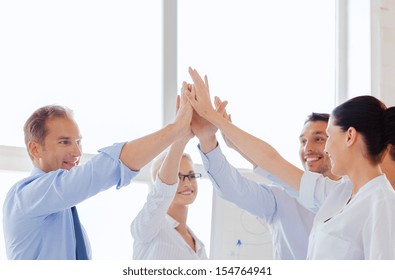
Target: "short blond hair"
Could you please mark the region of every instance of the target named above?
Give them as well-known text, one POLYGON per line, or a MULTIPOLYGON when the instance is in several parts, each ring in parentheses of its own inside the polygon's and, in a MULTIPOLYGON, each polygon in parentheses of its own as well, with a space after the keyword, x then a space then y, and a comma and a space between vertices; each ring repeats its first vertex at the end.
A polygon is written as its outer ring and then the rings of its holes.
MULTIPOLYGON (((151 166, 151 179, 154 184, 160 168, 168 152, 163 152, 165 153, 160 154, 153 162, 151 166)), ((193 166, 193 162, 192 159, 190 155, 186 153, 183 153, 182 158, 187 158, 192 164, 193 166)))

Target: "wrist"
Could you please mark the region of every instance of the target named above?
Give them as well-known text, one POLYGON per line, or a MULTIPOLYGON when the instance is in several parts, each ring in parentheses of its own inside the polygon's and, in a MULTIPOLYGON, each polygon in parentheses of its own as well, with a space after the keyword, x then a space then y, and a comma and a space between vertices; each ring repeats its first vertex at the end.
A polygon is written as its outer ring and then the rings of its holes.
POLYGON ((187 138, 183 137, 184 138, 180 138, 176 140, 173 144, 177 146, 184 147, 185 147, 191 138, 187 138))
POLYGON ((215 135, 211 135, 211 136, 203 138, 199 138, 200 148, 203 153, 206 154, 213 150, 217 147, 218 143, 218 142, 215 135))

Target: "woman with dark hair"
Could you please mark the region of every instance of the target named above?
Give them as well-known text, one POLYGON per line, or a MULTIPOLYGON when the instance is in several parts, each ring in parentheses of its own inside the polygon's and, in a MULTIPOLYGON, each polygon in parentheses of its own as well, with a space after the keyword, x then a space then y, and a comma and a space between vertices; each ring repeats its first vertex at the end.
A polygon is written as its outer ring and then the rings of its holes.
POLYGON ((332 113, 327 128, 328 137, 325 149, 332 161, 332 173, 344 178, 338 181, 333 181, 320 174, 311 172, 305 172, 288 162, 269 144, 243 131, 214 110, 205 83, 196 70, 190 69, 189 72, 194 82, 191 93, 187 94, 189 100, 198 114, 219 128, 224 135, 229 138, 236 147, 260 167, 296 189, 300 189, 300 199, 307 208, 320 208, 315 218, 309 240, 308 259, 395 259, 395 193, 391 185, 382 171, 380 165, 388 145, 395 145, 395 107, 388 108, 379 100, 371 96, 361 96, 351 99, 335 108, 332 113))

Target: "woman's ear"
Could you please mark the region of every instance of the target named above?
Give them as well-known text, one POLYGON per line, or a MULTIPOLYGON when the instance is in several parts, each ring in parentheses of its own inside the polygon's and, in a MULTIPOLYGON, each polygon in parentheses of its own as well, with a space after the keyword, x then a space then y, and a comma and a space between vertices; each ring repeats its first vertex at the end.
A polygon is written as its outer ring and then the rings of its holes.
POLYGON ((353 127, 349 127, 346 133, 347 135, 347 145, 350 146, 354 144, 357 139, 357 132, 355 128, 353 127))

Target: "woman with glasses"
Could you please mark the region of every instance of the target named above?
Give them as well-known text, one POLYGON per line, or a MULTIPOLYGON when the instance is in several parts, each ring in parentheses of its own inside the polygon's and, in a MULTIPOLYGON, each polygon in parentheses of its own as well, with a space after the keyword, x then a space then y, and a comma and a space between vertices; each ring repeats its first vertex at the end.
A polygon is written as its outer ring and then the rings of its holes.
POLYGON ((152 180, 154 184, 147 197, 147 201, 140 212, 133 221, 131 225, 131 233, 134 240, 133 251, 133 259, 188 259, 192 260, 197 259, 207 259, 204 245, 196 236, 187 225, 188 206, 194 202, 197 194, 197 180, 201 177, 201 173, 195 173, 193 163, 191 157, 187 154, 183 152, 186 145, 190 139, 194 136, 190 130, 190 133, 182 139, 172 144, 168 153, 160 155, 153 163, 151 169, 152 180))

